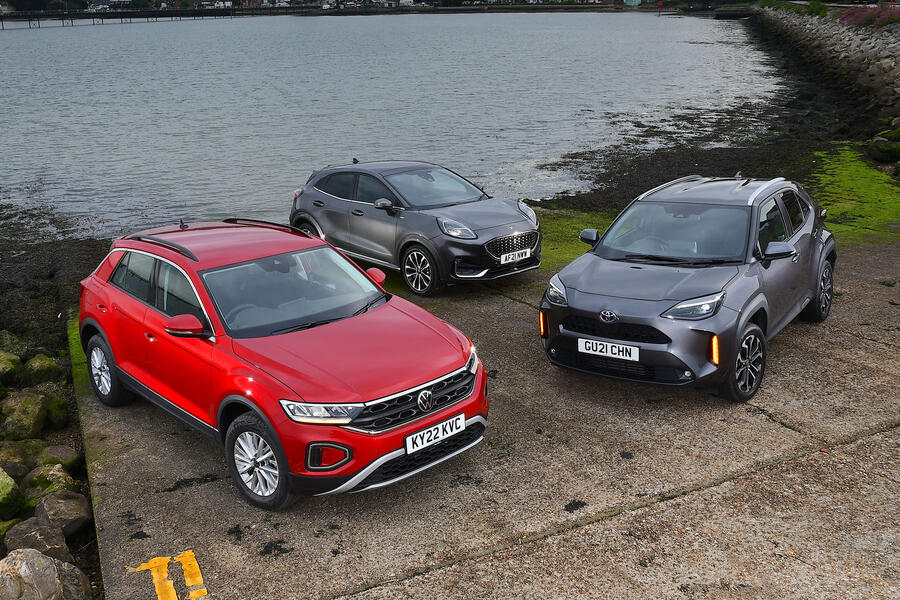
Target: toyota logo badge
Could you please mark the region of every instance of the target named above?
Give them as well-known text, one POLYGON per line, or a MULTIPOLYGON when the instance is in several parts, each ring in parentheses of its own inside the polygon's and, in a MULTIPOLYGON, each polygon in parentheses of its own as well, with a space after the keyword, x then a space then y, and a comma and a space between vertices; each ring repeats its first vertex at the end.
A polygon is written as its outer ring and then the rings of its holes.
POLYGON ((617 321, 618 317, 615 312, 609 310, 601 311, 599 315, 601 320, 605 323, 613 323, 617 321))
POLYGON ((431 391, 426 389, 421 391, 418 396, 417 403, 419 408, 423 411, 427 411, 431 410, 434 406, 434 400, 433 395, 431 391))

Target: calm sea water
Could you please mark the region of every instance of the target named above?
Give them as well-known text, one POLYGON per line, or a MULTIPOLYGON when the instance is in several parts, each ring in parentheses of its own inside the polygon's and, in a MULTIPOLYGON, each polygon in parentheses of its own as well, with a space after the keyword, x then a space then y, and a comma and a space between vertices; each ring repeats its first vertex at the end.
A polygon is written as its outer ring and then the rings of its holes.
POLYGON ((365 17, 278 17, 77 26, 0 32, 0 202, 66 213, 71 235, 117 235, 140 226, 168 221, 240 215, 285 220, 291 193, 317 166, 358 159, 411 158, 443 163, 486 186, 489 192, 537 199, 583 186, 572 174, 538 167, 573 150, 602 148, 634 133, 634 120, 679 129, 669 118, 689 108, 721 113, 748 101, 764 103, 782 85, 765 55, 751 44, 741 23, 633 14, 530 14, 369 16, 365 17))

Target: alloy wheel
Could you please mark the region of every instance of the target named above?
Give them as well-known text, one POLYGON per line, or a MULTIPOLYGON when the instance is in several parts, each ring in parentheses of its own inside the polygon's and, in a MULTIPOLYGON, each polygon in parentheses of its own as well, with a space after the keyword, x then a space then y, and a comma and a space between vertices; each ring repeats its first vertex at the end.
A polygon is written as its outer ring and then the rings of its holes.
POLYGON ((103 396, 107 396, 111 389, 111 377, 108 362, 105 353, 98 347, 94 347, 91 352, 90 365, 91 376, 97 389, 103 396))
POLYGON ((761 339, 754 333, 750 333, 743 340, 736 360, 735 375, 738 388, 743 394, 751 394, 759 384, 764 361, 761 339))
POLYGON ((428 289, 431 284, 432 278, 432 268, 429 259, 424 253, 419 250, 412 250, 407 255, 404 265, 404 276, 409 286, 416 292, 422 292, 428 289))
POLYGON ((829 311, 833 296, 833 278, 831 264, 826 261, 824 265, 820 282, 819 299, 818 297, 820 312, 825 316, 829 311))
POLYGON ((256 495, 265 497, 271 495, 276 491, 279 480, 278 464, 274 452, 264 438, 251 431, 244 431, 236 439, 234 445, 234 459, 237 470, 245 486, 256 495))

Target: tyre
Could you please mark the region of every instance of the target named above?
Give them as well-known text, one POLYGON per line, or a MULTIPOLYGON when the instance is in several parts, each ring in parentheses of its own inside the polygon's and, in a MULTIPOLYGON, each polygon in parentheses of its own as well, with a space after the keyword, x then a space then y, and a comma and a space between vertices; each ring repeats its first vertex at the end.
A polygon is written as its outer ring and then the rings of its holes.
POLYGON ((233 421, 227 431, 225 443, 227 461, 232 477, 237 487, 250 504, 266 510, 278 510, 287 506, 293 499, 290 489, 288 462, 281 445, 276 435, 263 420, 253 413, 245 413, 233 421))
POLYGON ((735 350, 733 362, 720 389, 720 395, 736 402, 747 402, 753 397, 760 387, 764 375, 767 352, 767 343, 763 332, 760 327, 750 322, 744 328, 735 350))
POLYGON ((833 287, 834 283, 833 278, 833 267, 832 263, 826 260, 821 267, 818 278, 818 284, 815 296, 812 299, 802 313, 802 317, 806 320, 817 323, 822 322, 829 316, 834 294, 833 287))
POLYGON ((418 245, 412 245, 404 252, 401 263, 401 270, 404 281, 409 289, 416 294, 426 296, 431 295, 442 287, 436 263, 428 250, 418 245))
POLYGON ((296 226, 296 228, 303 232, 315 237, 321 237, 317 229, 312 224, 307 221, 300 221, 296 226))
POLYGON ((94 335, 89 340, 85 349, 90 382, 95 394, 102 403, 108 406, 119 406, 125 403, 128 398, 127 393, 118 379, 115 360, 111 350, 102 336, 94 335))

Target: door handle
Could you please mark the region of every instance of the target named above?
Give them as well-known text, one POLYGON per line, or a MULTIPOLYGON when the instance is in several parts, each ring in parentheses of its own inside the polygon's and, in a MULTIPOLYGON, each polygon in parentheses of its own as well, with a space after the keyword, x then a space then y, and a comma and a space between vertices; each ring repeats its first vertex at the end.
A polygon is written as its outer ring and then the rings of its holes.
POLYGON ((356 216, 364 216, 365 213, 361 210, 357 209, 355 209, 351 211, 351 215, 352 214, 356 216))
POLYGON ((323 201, 319 200, 315 200, 314 202, 313 200, 313 205, 317 207, 322 207, 326 204, 323 201))
POLYGON ((156 343, 159 339, 151 333, 149 332, 145 332, 145 336, 150 343, 156 343))
POLYGON ((102 313, 106 313, 108 312, 108 308, 105 305, 101 304, 97 304, 96 306, 98 310, 102 313))

